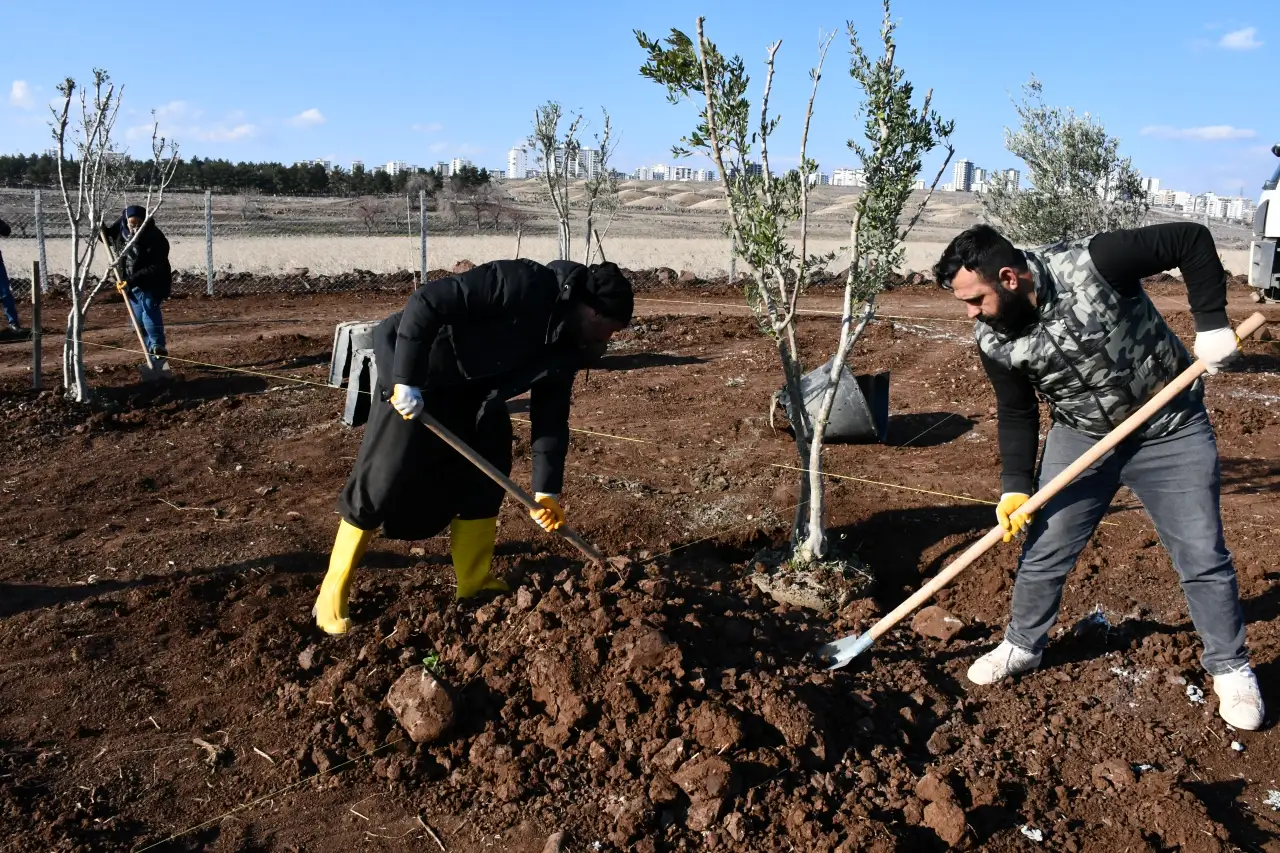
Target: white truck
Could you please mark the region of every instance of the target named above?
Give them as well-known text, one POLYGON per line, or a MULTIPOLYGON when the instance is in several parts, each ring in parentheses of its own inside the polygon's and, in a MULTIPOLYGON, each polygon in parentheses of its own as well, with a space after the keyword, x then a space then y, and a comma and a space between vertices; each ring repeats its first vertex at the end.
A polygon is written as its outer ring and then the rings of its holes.
MULTIPOLYGON (((1250 245, 1251 252, 1249 278, 1249 284, 1254 290, 1251 295, 1255 302, 1280 301, 1280 189, 1280 165, 1264 184, 1253 224, 1254 239, 1250 245)), ((1272 153, 1280 158, 1280 144, 1272 146, 1272 153)))

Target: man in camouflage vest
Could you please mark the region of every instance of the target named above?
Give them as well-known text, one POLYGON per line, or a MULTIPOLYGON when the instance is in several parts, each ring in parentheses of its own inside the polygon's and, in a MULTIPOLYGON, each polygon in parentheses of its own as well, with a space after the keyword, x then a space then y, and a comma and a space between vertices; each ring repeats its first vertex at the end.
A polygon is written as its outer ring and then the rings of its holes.
POLYGON ((988 225, 973 226, 953 239, 934 268, 935 279, 969 307, 982 363, 996 391, 1003 491, 996 512, 1007 542, 1024 530, 1026 535, 1014 587, 1010 621, 1001 645, 974 662, 967 675, 973 683, 988 684, 1037 668, 1059 610, 1065 580, 1122 484, 1141 499, 1180 577, 1192 621, 1204 645, 1202 664, 1213 680, 1221 717, 1236 728, 1258 730, 1264 720, 1263 700, 1245 648, 1245 627, 1232 558, 1225 545, 1220 512, 1220 466, 1214 434, 1203 402, 1204 384, 1198 380, 1033 514, 1017 512, 1038 484, 1049 482, 1192 363, 1192 358, 1143 290, 1142 279, 1177 267, 1185 279, 1196 330, 1194 351, 1211 375, 1238 356, 1238 341, 1226 318, 1226 276, 1208 228, 1188 221, 1114 231, 1022 251, 988 225), (1039 397, 1048 403, 1053 418, 1037 473, 1035 466, 1039 434, 1039 397))

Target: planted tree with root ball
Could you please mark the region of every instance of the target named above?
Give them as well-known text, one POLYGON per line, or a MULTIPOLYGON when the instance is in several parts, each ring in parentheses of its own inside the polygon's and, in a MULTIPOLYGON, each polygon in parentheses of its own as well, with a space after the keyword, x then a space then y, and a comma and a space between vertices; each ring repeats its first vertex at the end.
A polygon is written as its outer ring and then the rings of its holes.
MULTIPOLYGON (((50 125, 57 150, 56 170, 60 195, 70 226, 71 275, 70 286, 71 308, 68 316, 63 351, 63 385, 68 398, 77 402, 89 402, 91 394, 87 384, 83 348, 83 325, 92 302, 108 280, 108 274, 94 275, 94 263, 100 242, 98 229, 120 213, 122 194, 135 180, 135 167, 117 146, 113 136, 124 88, 117 89, 105 70, 94 69, 92 89, 80 88, 72 77, 57 86, 63 102, 51 108, 53 118, 50 125), (78 90, 78 109, 72 115, 78 90)), ((164 194, 178 166, 178 146, 159 136, 153 110, 150 165, 145 171, 146 192, 144 225, 135 231, 122 250, 126 253, 163 203, 164 194)))
POLYGON ((826 430, 848 355, 875 314, 877 297, 903 259, 903 243, 918 220, 953 154, 949 141, 954 125, 931 109, 932 90, 916 105, 913 87, 895 61, 894 23, 886 0, 880 37, 883 53, 874 59, 865 52, 853 23, 846 24, 850 45, 850 75, 862 92, 865 142, 850 140, 847 146, 861 159, 867 184, 853 206, 839 343, 824 372, 817 417, 809 417, 801 387, 807 361, 798 345, 796 327, 799 303, 814 272, 835 258, 807 256, 810 175, 818 168, 805 151, 825 55, 835 33, 820 40, 818 62, 810 73, 812 86, 800 137, 799 168, 783 178, 774 178, 769 167, 770 144, 780 121, 768 111, 779 41, 769 46, 755 130, 748 93, 749 78, 741 57, 726 58, 704 33, 704 17, 696 20, 696 41, 674 28, 664 46, 637 30, 636 37, 648 56, 640 74, 665 87, 672 104, 689 100, 698 108, 698 123, 672 152, 677 157, 699 152, 709 155, 716 164, 727 196, 730 236, 748 269, 747 299, 761 327, 774 341, 780 361, 803 473, 788 565, 801 570, 825 559, 828 554, 822 456, 826 430), (923 199, 904 224, 901 219, 922 166, 922 157, 940 145, 946 148, 946 158, 923 199), (750 167, 757 142, 761 168, 757 175, 750 167), (786 232, 798 221, 798 240, 793 244, 786 232))
POLYGON ((1149 209, 1140 174, 1132 166, 1131 158, 1119 156, 1119 141, 1088 113, 1078 117, 1073 110, 1046 106, 1043 96, 1043 84, 1034 77, 1023 87, 1023 99, 1016 107, 1020 120, 1019 130, 1004 129, 1006 148, 1026 165, 1029 188, 1020 191, 1005 174, 993 175, 985 191, 978 196, 986 217, 1014 243, 1033 246, 1086 236, 1102 231, 1141 226, 1149 209))

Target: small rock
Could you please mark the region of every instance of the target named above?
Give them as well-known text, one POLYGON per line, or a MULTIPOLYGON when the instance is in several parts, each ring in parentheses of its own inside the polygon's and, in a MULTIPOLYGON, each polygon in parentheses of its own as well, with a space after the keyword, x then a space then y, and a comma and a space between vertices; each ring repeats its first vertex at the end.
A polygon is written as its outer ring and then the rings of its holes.
POLYGON ((260 496, 266 496, 276 491, 276 487, 272 486, 266 486, 255 489, 256 494, 260 496))
POLYGON ((314 644, 307 647, 304 651, 300 653, 297 659, 298 665, 304 670, 309 670, 323 661, 323 654, 314 644))
POLYGON ((694 739, 705 748, 718 752, 734 749, 741 744, 744 736, 741 724, 732 712, 717 703, 709 702, 700 705, 694 712, 691 719, 694 739))
POLYGON ((732 766, 722 758, 703 754, 683 765, 672 777, 672 781, 679 787, 693 800, 704 798, 721 798, 727 796, 732 778, 732 766))
POLYGON ((386 703, 415 743, 428 743, 436 740, 452 726, 454 719, 454 704, 446 685, 421 667, 413 667, 405 672, 392 686, 386 697, 386 703))
POLYGON ((1186 688, 1186 695, 1191 703, 1201 705, 1205 703, 1205 697, 1202 689, 1195 685, 1188 684, 1186 688))
POLYGON ((678 737, 672 739, 653 756, 652 762, 655 766, 671 771, 684 758, 685 750, 685 741, 678 737))
POLYGON ((665 805, 677 801, 680 791, 667 775, 658 774, 653 777, 649 787, 649 799, 656 805, 665 805))
POLYGON ((926 746, 931 755, 940 756, 948 754, 954 751, 957 747, 959 742, 956 736, 948 732, 938 730, 933 733, 928 740, 926 746))
POLYGON ((727 816, 724 823, 726 833, 735 841, 740 842, 744 841, 746 836, 745 819, 743 815, 737 811, 727 816))
POLYGON ((925 608, 918 612, 912 621, 912 629, 921 636, 938 640, 944 642, 948 642, 965 627, 965 623, 941 607, 934 605, 925 608))
POLYGON ((516 593, 515 610, 522 611, 528 610, 534 606, 534 599, 533 592, 527 587, 521 586, 516 593))
POLYGON ((923 824, 933 830, 948 846, 953 847, 959 845, 966 835, 966 819, 963 810, 953 802, 931 802, 923 809, 923 824))
POLYGON ((723 812, 726 802, 726 798, 705 798, 693 801, 689 808, 686 824, 687 828, 696 832, 703 832, 712 828, 716 823, 723 812))
POLYGON ((1233 741, 1231 744, 1231 749, 1236 752, 1242 752, 1245 750, 1245 746, 1241 743, 1237 741, 1233 741))
POLYGON ((1038 829, 1024 825, 1020 827, 1020 833, 1032 841, 1039 843, 1044 841, 1044 835, 1042 831, 1038 829))
POLYGON ((565 834, 562 830, 551 835, 545 843, 542 853, 562 853, 564 845, 564 840, 565 834))
POLYGON ((468 272, 474 269, 476 265, 469 260, 463 259, 455 263, 452 269, 453 274, 458 274, 468 272))
POLYGON ((409 549, 410 556, 416 557, 420 557, 425 556, 425 548, 421 546, 414 546, 409 549))
POLYGON ((1109 785, 1117 789, 1132 785, 1136 782, 1136 777, 1128 763, 1118 758, 1110 758, 1093 766, 1091 770, 1091 776, 1094 786, 1099 790, 1105 790, 1109 785))

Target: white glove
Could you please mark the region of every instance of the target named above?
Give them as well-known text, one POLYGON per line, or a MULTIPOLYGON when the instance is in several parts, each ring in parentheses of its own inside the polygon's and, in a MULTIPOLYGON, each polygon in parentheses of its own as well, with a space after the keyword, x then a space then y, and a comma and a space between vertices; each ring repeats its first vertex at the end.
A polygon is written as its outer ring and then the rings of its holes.
POLYGON ((416 387, 396 384, 389 402, 405 420, 410 420, 416 417, 424 408, 424 402, 420 388, 416 387))
POLYGON ((1205 363, 1207 374, 1216 374, 1221 367, 1235 360, 1239 355, 1239 340, 1232 328, 1228 327, 1197 333, 1194 342, 1194 353, 1197 358, 1205 363))

